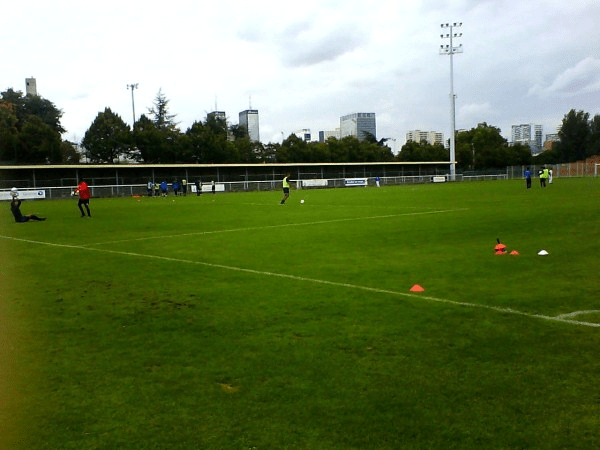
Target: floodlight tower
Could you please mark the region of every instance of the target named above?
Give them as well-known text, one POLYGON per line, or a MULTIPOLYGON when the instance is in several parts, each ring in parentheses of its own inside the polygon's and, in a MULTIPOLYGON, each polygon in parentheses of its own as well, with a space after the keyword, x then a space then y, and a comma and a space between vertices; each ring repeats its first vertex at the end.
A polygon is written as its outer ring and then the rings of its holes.
POLYGON ((462 33, 455 33, 453 28, 458 28, 462 26, 462 22, 455 22, 442 24, 441 25, 442 30, 448 29, 448 31, 439 36, 443 39, 449 38, 449 45, 440 45, 440 55, 450 55, 450 85, 451 115, 450 157, 450 175, 451 181, 455 181, 455 97, 453 85, 453 55, 459 53, 463 52, 462 43, 458 46, 454 46, 453 39, 462 37, 462 33))
POLYGON ((138 83, 134 83, 136 84, 128 84, 126 88, 131 89, 132 101, 133 119, 132 128, 132 130, 135 124, 135 115, 134 96, 134 89, 137 89, 138 87, 138 83))

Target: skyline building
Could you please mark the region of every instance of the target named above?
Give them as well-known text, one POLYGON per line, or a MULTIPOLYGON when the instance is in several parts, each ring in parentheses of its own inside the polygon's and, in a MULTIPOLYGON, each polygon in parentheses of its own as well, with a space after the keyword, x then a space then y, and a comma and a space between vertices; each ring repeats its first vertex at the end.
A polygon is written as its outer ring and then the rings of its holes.
POLYGON ((535 124, 528 124, 512 125, 511 132, 511 142, 514 144, 519 143, 529 145, 534 154, 538 153, 541 151, 543 143, 543 125, 535 124))
POLYGON ((213 111, 207 114, 207 118, 213 118, 221 120, 223 120, 226 124, 227 122, 226 112, 222 111, 213 111))
POLYGON ((376 138, 376 113, 354 113, 340 117, 340 139, 349 136, 356 137, 359 141, 363 141, 368 133, 372 134, 376 138))
POLYGON ((310 142, 312 138, 311 132, 310 129, 302 129, 300 130, 299 130, 294 133, 297 137, 306 142, 310 142))
POLYGON ((260 141, 259 124, 259 119, 258 110, 249 109, 239 113, 239 126, 243 127, 247 130, 248 136, 251 141, 256 142, 260 141))
POLYGON ((26 84, 26 95, 38 96, 37 95, 37 86, 35 77, 25 78, 26 84))
POLYGON ((443 132, 430 131, 412 130, 406 133, 406 142, 410 141, 419 143, 425 141, 432 145, 438 144, 444 146, 443 132))
POLYGON ((319 131, 319 142, 326 142, 329 138, 333 138, 340 139, 340 128, 336 128, 335 130, 331 131, 319 131))

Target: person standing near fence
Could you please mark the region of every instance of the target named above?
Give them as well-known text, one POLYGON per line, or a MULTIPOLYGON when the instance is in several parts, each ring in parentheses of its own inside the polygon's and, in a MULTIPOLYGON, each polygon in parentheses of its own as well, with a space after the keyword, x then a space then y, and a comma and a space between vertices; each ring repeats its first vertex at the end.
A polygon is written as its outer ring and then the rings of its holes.
POLYGON ((196 178, 195 183, 196 188, 196 192, 197 196, 200 196, 202 192, 202 187, 201 182, 199 178, 196 178))
POLYGON ((74 194, 79 196, 78 207, 81 213, 81 218, 85 217, 83 206, 84 206, 87 212, 87 216, 91 218, 91 214, 89 206, 91 194, 89 187, 85 181, 81 179, 74 193, 74 194))
POLYGON ((531 172, 529 167, 526 167, 528 168, 524 171, 524 175, 526 182, 526 188, 529 189, 531 188, 531 172))
POLYGON ((183 178, 181 182, 181 187, 183 196, 186 196, 187 194, 187 179, 183 178))
POLYGON ((147 184, 148 197, 152 197, 154 185, 155 184, 151 181, 153 180, 149 180, 147 184))

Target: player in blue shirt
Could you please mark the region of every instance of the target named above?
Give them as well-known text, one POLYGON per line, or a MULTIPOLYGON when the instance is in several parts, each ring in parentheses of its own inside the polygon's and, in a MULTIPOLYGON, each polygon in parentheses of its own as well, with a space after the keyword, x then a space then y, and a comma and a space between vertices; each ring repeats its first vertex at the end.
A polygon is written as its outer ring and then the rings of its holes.
POLYGON ((531 172, 529 166, 524 172, 524 176, 526 180, 526 188, 529 189, 531 188, 531 172))

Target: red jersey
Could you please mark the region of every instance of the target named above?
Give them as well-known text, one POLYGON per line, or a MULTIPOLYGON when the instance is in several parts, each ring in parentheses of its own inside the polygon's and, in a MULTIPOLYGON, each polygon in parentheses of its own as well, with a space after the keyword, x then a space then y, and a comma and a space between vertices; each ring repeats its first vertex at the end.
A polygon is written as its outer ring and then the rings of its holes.
POLYGON ((90 190, 87 184, 83 181, 77 186, 76 193, 78 193, 80 199, 90 199, 91 195, 90 190))

